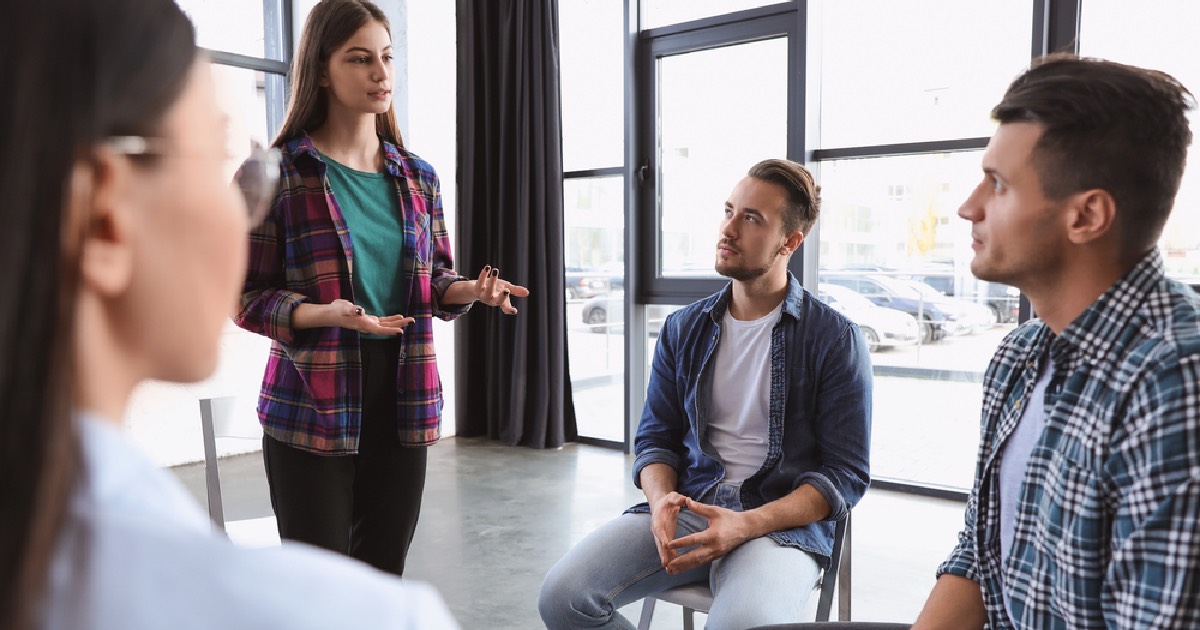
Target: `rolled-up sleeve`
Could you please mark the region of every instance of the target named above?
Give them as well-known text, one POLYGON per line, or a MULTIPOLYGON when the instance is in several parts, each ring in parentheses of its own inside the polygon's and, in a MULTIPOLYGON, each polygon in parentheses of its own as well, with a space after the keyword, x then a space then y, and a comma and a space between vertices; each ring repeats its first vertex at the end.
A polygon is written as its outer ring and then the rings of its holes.
POLYGON ((468 312, 471 308, 473 303, 458 305, 448 305, 444 303, 443 296, 452 283, 468 279, 454 270, 453 254, 448 233, 445 226, 442 199, 440 192, 440 183, 435 176, 432 184, 430 222, 433 252, 431 258, 431 309, 434 316, 446 321, 451 321, 468 312))
POLYGON ((975 553, 975 537, 977 513, 977 494, 974 490, 969 496, 964 518, 964 526, 959 534, 957 544, 946 559, 937 569, 935 576, 939 577, 944 574, 953 574, 977 582, 979 578, 975 553))
POLYGON ((634 442, 635 460, 632 473, 635 486, 641 488, 639 472, 648 465, 658 463, 669 465, 680 474, 683 457, 683 443, 688 424, 678 388, 675 352, 675 346, 678 333, 678 318, 673 313, 664 323, 655 350, 645 404, 634 442))
POLYGON ((842 343, 836 344, 824 358, 820 376, 820 388, 816 397, 816 434, 820 444, 822 463, 816 470, 801 472, 793 479, 792 490, 808 483, 823 496, 831 508, 826 520, 841 520, 861 498, 870 484, 869 459, 873 380, 872 367, 865 339, 856 325, 851 324, 844 330, 842 343))
POLYGON ((277 198, 269 216, 251 231, 248 241, 247 271, 240 302, 239 310, 234 320, 237 325, 246 330, 286 344, 294 343, 295 331, 292 325, 292 316, 296 307, 307 300, 306 295, 283 289, 286 285, 283 255, 279 240, 280 229, 277 218, 283 210, 280 204, 286 204, 285 200, 277 198))

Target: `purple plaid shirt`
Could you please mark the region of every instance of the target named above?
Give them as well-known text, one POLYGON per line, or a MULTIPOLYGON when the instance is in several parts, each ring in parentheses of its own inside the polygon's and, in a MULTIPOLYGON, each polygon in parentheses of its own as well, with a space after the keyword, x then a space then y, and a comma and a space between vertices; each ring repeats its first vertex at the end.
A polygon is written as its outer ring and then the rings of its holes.
MULTIPOLYGON (((363 397, 359 333, 339 326, 299 330, 292 328, 292 312, 301 303, 327 304, 339 298, 354 301, 351 277, 354 267, 354 252, 346 223, 326 177, 326 169, 307 135, 284 145, 280 188, 268 218, 250 234, 248 270, 236 324, 247 330, 273 339, 258 406, 259 419, 267 435, 293 446, 324 454, 350 454, 358 451, 363 397)), ((403 218, 403 279, 410 288, 407 315, 415 318, 402 335, 397 376, 397 432, 402 444, 428 446, 440 438, 442 390, 433 347, 432 315, 448 321, 468 311, 469 305, 444 306, 440 298, 451 283, 465 278, 454 272, 450 243, 444 224, 439 180, 431 165, 405 150, 384 141, 385 168, 394 180, 403 218)))

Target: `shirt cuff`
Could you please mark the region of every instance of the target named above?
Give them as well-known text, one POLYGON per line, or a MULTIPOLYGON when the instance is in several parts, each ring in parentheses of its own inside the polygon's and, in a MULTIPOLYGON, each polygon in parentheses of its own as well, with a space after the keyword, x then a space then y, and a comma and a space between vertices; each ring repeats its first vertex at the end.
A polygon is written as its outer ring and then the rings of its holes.
POLYGON ((641 490, 640 475, 641 470, 648 465, 657 463, 666 464, 678 472, 680 459, 678 454, 670 450, 661 448, 648 448, 636 456, 632 474, 635 487, 641 490))

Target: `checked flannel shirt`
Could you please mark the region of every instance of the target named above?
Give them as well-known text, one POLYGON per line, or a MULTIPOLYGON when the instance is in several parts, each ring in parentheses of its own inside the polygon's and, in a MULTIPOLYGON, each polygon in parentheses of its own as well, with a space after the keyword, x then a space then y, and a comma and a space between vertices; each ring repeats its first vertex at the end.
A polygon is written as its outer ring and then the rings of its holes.
MULTIPOLYGON (((291 326, 293 310, 301 303, 327 304, 339 298, 354 301, 351 278, 354 268, 354 252, 347 226, 326 177, 326 168, 308 136, 299 137, 283 146, 281 185, 270 214, 250 235, 248 270, 236 323, 244 329, 273 339, 258 405, 259 418, 266 434, 289 445, 324 454, 357 453, 362 413, 362 373, 358 332, 339 327, 296 330, 291 326)), ((470 306, 442 306, 441 297, 450 284, 463 278, 454 271, 449 238, 445 229, 438 177, 430 165, 406 150, 384 141, 384 165, 395 183, 403 220, 403 278, 410 288, 407 315, 416 318, 401 337, 397 383, 397 429, 400 442, 409 445, 429 445, 440 438, 442 390, 433 347, 432 316, 450 320, 466 312, 470 306)))
POLYGON ((958 545, 937 572, 963 576, 980 583, 991 629, 1200 628, 1200 298, 1189 287, 1165 277, 1157 249, 1144 258, 1056 337, 1040 320, 1029 321, 1007 336, 986 371, 979 461, 958 545), (1055 366, 1045 398, 1046 427, 1031 455, 1019 495, 1013 545, 1008 558, 1000 557, 999 459, 1025 405, 1042 403, 1028 398, 1038 378, 1038 359, 1048 350, 1055 366), (1005 612, 1002 588, 1010 595, 1011 616, 1005 612))

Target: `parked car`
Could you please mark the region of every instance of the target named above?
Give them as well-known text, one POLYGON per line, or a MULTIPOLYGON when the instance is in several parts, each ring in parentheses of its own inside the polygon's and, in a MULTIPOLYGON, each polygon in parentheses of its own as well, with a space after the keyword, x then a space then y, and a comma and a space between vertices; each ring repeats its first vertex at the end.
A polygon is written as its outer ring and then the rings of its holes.
MULTIPOLYGON (((970 278, 971 289, 977 283, 982 286, 982 302, 993 312, 996 322, 1007 323, 1018 321, 1020 291, 1014 287, 1000 283, 979 281, 970 278)), ((957 290, 955 274, 951 271, 939 272, 924 272, 905 274, 906 278, 924 282, 949 297, 956 297, 970 301, 977 301, 978 295, 964 291, 961 296, 957 290)))
POLYGON ((819 284, 818 297, 823 301, 841 312, 858 325, 867 341, 869 350, 873 352, 883 348, 913 345, 917 343, 919 335, 919 325, 914 317, 902 311, 878 306, 849 288, 833 284, 819 284))
POLYGON ((938 341, 950 335, 959 334, 960 328, 957 315, 951 310, 934 302, 926 301, 915 289, 896 280, 882 275, 850 272, 823 272, 819 274, 820 282, 843 286, 855 291, 876 305, 900 310, 916 318, 920 326, 922 344, 938 341))
POLYGON ((624 295, 623 291, 616 291, 597 298, 592 299, 584 303, 581 316, 584 323, 589 325, 592 332, 604 332, 605 325, 609 323, 609 310, 613 312, 615 322, 622 322, 624 309, 623 305, 624 295))
MULTIPOLYGON (((612 332, 623 334, 624 294, 623 290, 615 290, 585 302, 582 309, 581 318, 591 332, 597 333, 612 332)), ((667 315, 677 307, 669 305, 652 304, 647 306, 647 326, 650 336, 657 336, 667 315)))
POLYGON ((992 310, 985 306, 971 301, 949 297, 928 284, 914 280, 895 279, 913 288, 927 301, 936 303, 955 313, 957 319, 960 325, 958 334, 977 333, 991 328, 997 321, 992 310))
POLYGON ((610 289, 610 284, 608 278, 603 272, 596 270, 587 270, 576 267, 567 267, 565 275, 565 287, 567 299, 587 299, 607 293, 610 289))

